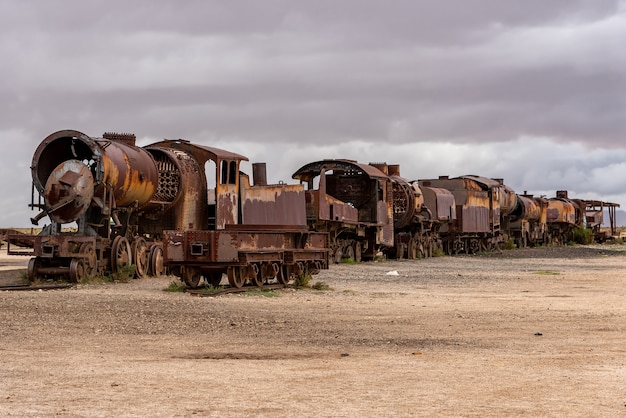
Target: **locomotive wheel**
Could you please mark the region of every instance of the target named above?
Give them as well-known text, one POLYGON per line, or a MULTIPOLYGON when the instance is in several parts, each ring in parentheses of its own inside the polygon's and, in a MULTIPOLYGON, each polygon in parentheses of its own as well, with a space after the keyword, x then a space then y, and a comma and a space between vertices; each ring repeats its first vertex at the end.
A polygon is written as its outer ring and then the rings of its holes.
POLYGON ((125 237, 119 236, 114 239, 112 246, 111 255, 111 269, 113 273, 118 272, 122 268, 131 265, 132 258, 131 257, 131 250, 130 245, 128 241, 125 237))
POLYGON ((408 260, 416 259, 417 257, 417 253, 418 253, 414 238, 410 238, 407 244, 407 250, 406 255, 408 260))
POLYGON ((83 258, 85 269, 86 277, 90 278, 94 276, 97 270, 98 261, 96 251, 91 243, 83 243, 80 247, 79 252, 85 257, 83 258))
POLYGON ((204 276, 206 282, 210 285, 214 287, 216 287, 220 286, 222 278, 222 272, 213 272, 209 273, 206 273, 204 276))
POLYGON ((233 267, 229 267, 227 273, 230 286, 235 288, 239 288, 243 287, 245 281, 245 277, 246 267, 239 267, 235 266, 233 267))
POLYGON ((345 247, 345 252, 343 255, 343 259, 348 261, 349 262, 354 262, 355 260, 355 256, 354 247, 351 245, 349 245, 345 247))
POLYGON ((261 276, 262 281, 261 285, 256 282, 257 286, 262 286, 265 283, 269 280, 277 278, 282 274, 281 266, 279 262, 268 262, 270 263, 265 263, 261 266, 261 270, 262 278, 261 276))
POLYGON ((70 280, 75 283, 79 283, 87 277, 86 264, 84 260, 80 258, 73 258, 70 263, 69 269, 70 273, 70 280))
POLYGON ((265 282, 265 279, 264 270, 263 266, 259 266, 255 265, 256 269, 255 270, 256 274, 251 278, 251 282, 255 285, 259 287, 262 287, 265 282))
POLYGON ((182 279, 185 284, 189 287, 193 289, 197 289, 202 279, 202 275, 198 271, 198 270, 192 267, 182 267, 181 271, 182 275, 182 279))
POLYGON ((397 242, 395 248, 395 258, 398 260, 402 260, 404 257, 404 244, 400 243, 402 242, 397 242))
POLYGON ((354 260, 358 263, 360 263, 362 260, 362 254, 361 243, 359 242, 355 242, 354 247, 354 260))
POLYGON ((151 246, 149 257, 150 262, 149 267, 150 275, 157 277, 163 275, 165 271, 164 267, 163 258, 163 251, 162 247, 158 245, 151 246))
POLYGON ((147 274, 149 265, 149 256, 147 244, 146 239, 139 237, 133 241, 132 248, 132 257, 135 262, 136 268, 136 278, 142 278, 147 274))
POLYGON ((279 283, 284 285, 288 284, 291 279, 292 274, 293 270, 292 266, 291 266, 285 264, 285 265, 281 266, 280 270, 276 277, 279 283))
POLYGON ((37 257, 33 257, 29 260, 28 265, 28 271, 27 269, 28 278, 31 283, 36 281, 41 278, 38 274, 38 270, 41 265, 41 259, 40 261, 37 257))

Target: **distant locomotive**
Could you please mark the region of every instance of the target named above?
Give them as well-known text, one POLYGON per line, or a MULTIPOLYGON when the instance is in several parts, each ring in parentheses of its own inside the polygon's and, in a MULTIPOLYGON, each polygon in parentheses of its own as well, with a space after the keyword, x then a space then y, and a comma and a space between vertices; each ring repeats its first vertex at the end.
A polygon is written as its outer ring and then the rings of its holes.
POLYGON ((563 244, 573 239, 574 228, 586 226, 593 229, 595 236, 600 236, 599 226, 602 222, 603 207, 612 209, 611 224, 613 230, 615 203, 567 199, 567 192, 559 191, 556 198, 549 199, 517 194, 500 179, 493 179, 472 175, 456 177, 441 176, 435 179, 408 180, 400 176, 400 166, 381 163, 362 164, 352 160, 335 160, 327 159, 306 164, 294 173, 293 178, 306 185, 307 221, 311 230, 329 232, 333 261, 371 259, 377 254, 384 254, 390 257, 412 259, 432 256, 435 247, 448 254, 468 254, 500 248, 512 238, 520 249, 530 245, 563 244))
POLYGON ((307 164, 299 169, 292 176, 306 186, 306 219, 311 230, 329 232, 332 257, 336 263, 344 259, 359 261, 373 259, 378 251, 394 247, 393 210, 393 190, 389 176, 374 166, 358 163, 352 160, 323 160, 307 164))

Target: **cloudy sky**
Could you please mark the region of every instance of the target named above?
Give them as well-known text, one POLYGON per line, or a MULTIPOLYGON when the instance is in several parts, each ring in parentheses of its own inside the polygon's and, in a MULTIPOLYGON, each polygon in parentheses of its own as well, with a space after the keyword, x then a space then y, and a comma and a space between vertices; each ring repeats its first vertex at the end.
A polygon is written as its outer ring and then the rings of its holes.
POLYGON ((268 180, 292 182, 291 174, 307 162, 325 158, 349 158, 365 162, 400 163, 403 176, 412 179, 471 174, 502 178, 516 191, 554 196, 556 189, 569 189, 570 196, 626 203, 626 0, 385 0, 212 0, 0 0, 0 196, 0 226, 29 226, 30 164, 35 147, 51 132, 71 128, 99 138, 104 131, 135 132, 142 145, 165 138, 183 138, 245 154, 254 162, 268 162, 268 180))

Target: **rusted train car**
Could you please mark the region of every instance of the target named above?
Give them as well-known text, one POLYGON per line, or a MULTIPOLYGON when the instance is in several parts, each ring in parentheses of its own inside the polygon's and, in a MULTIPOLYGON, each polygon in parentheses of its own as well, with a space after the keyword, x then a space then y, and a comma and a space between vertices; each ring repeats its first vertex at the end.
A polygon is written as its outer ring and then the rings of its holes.
POLYGON ((306 220, 311 230, 329 233, 332 259, 336 262, 346 259, 358 261, 362 259, 373 259, 378 252, 394 247, 393 189, 389 176, 374 166, 359 163, 353 160, 329 159, 306 164, 295 172, 292 177, 306 186, 305 196, 306 200, 306 220))
POLYGON ((510 235, 514 238, 518 248, 522 248, 550 243, 550 233, 547 222, 548 204, 548 200, 541 197, 535 197, 524 192, 522 195, 516 195, 516 204, 511 214, 510 227, 510 235))
POLYGON ((576 227, 583 226, 585 209, 582 201, 578 200, 569 199, 567 191, 561 190, 556 192, 556 197, 548 199, 547 218, 547 223, 549 234, 549 242, 558 245, 564 245, 573 239, 573 233, 576 227))
POLYGON ((424 258, 432 256, 434 249, 438 244, 440 227, 456 219, 456 213, 454 197, 449 190, 420 186, 417 181, 410 181, 400 176, 400 165, 373 164, 389 175, 393 190, 394 246, 395 251, 388 253, 397 259, 407 258, 409 259, 424 258))
POLYGON ((334 261, 349 260, 373 259, 376 254, 382 253, 390 257, 414 259, 431 256, 438 242, 439 228, 456 218, 455 212, 454 197, 448 190, 421 186, 400 176, 400 166, 383 163, 362 164, 352 160, 328 160, 310 163, 300 168, 292 177, 306 185, 307 221, 311 230, 329 232, 334 261))
POLYGON ((59 276, 75 281, 116 271, 134 263, 137 277, 162 274, 166 266, 191 287, 199 286, 203 278, 211 284, 218 284, 224 272, 233 286, 240 287, 248 280, 258 285, 274 279, 284 283, 295 275, 306 271, 315 272, 328 266, 327 234, 308 231, 306 224, 303 187, 298 185, 250 185, 247 175, 239 171, 239 164, 248 158, 224 150, 196 145, 184 140, 165 140, 143 148, 135 146, 135 136, 128 134, 106 134, 101 138, 90 137, 78 131, 67 130, 54 133, 43 140, 35 152, 32 163, 33 194, 30 206, 41 211, 31 221, 36 224, 47 216, 51 220, 38 236, 8 235, 10 254, 30 255, 28 274, 30 280, 59 276), (67 224, 73 224, 76 228, 68 229, 67 224))
POLYGON ((509 238, 510 213, 514 210, 515 193, 498 179, 491 179, 478 176, 468 175, 454 178, 446 176, 441 176, 437 179, 427 179, 417 181, 421 187, 431 187, 448 190, 454 196, 456 208, 456 219, 444 224, 440 229, 440 237, 443 249, 447 254, 470 253, 490 250, 500 246, 509 238))
MULTIPOLYGON (((306 221, 305 192, 301 185, 266 184, 265 164, 254 165, 255 184, 251 184, 248 175, 240 171, 240 164, 246 157, 219 149, 195 145, 183 140, 173 140, 154 144, 147 148, 166 149, 194 162, 201 185, 191 193, 183 210, 187 225, 163 231, 164 245, 164 258, 166 265, 190 287, 198 287, 203 279, 211 285, 219 284, 223 274, 227 275, 230 285, 239 289, 247 282, 260 286, 271 280, 284 284, 296 276, 308 272, 315 274, 321 269, 328 268, 328 233, 309 231, 306 221)), ((180 215, 171 217, 172 221, 181 222, 180 215)), ((171 177, 179 177, 173 169, 171 177)))

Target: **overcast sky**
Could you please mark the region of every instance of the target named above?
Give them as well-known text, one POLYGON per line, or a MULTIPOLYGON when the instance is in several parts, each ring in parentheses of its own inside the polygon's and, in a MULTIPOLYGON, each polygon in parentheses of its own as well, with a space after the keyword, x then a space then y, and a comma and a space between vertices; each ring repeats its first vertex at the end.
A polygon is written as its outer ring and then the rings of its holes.
POLYGON ((0 227, 29 226, 31 178, 29 166, 36 147, 49 133, 71 128, 99 138, 105 131, 134 132, 142 145, 165 138, 180 138, 241 153, 254 162, 267 162, 269 181, 295 182, 290 177, 302 164, 324 158, 349 158, 364 162, 400 163, 403 176, 412 179, 471 174, 501 178, 516 191, 554 196, 556 189, 569 189, 570 196, 626 203, 626 0, 430 0, 312 0, 174 1, 152 0, 0 0, 0 162, 0 227))

